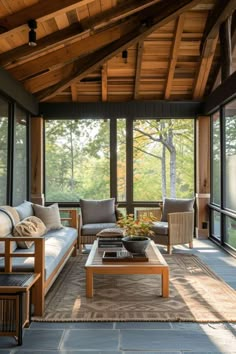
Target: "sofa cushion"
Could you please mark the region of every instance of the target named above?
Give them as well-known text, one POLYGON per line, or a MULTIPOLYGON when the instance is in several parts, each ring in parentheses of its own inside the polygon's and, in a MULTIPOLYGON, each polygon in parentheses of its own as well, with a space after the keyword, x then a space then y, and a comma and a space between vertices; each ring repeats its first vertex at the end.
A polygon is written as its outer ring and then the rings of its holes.
POLYGON ((193 211, 194 199, 179 199, 169 198, 165 198, 163 206, 163 210, 162 217, 161 221, 168 221, 168 215, 169 213, 186 212, 193 211))
POLYGON ((92 200, 80 199, 80 203, 82 215, 83 224, 110 223, 115 223, 116 221, 115 206, 115 201, 114 197, 109 199, 97 200, 92 200))
MULTIPOLYGON (((13 230, 13 235, 19 237, 24 236, 31 237, 36 236, 40 236, 44 235, 47 229, 45 225, 40 219, 35 216, 31 216, 23 220, 17 224, 15 226, 13 230)), ((32 246, 33 242, 34 241, 17 241, 17 246, 20 248, 28 248, 32 246)))
POLYGON ((34 214, 33 208, 32 207, 32 203, 28 201, 24 201, 23 203, 15 207, 15 208, 19 215, 20 219, 20 221, 30 216, 33 216, 34 214))
MULTIPOLYGON (((69 227, 64 227, 59 230, 51 230, 44 235, 45 243, 45 280, 47 280, 52 273, 63 258, 68 250, 77 239, 77 230, 73 228, 69 227)), ((23 249, 18 248, 15 250, 15 254, 24 252, 27 257, 17 257, 13 258, 13 271, 17 272, 30 271, 34 271, 34 258, 29 256, 28 254, 34 251, 34 244, 28 249, 23 249)), ((4 267, 4 261, 0 259, 0 271, 2 271, 4 267)))
POLYGON ((153 227, 152 225, 151 229, 154 233, 156 235, 168 235, 168 230, 169 232, 168 226, 168 222, 164 222, 160 221, 158 222, 153 222, 153 227))
POLYGON ((82 226, 81 231, 81 235, 86 236, 94 236, 98 234, 101 231, 107 228, 115 228, 118 226, 114 223, 94 223, 92 224, 86 224, 82 226))
POLYGON ((55 203, 47 207, 36 204, 33 204, 33 208, 36 216, 43 221, 43 222, 46 226, 48 230, 57 229, 63 228, 62 227, 60 215, 59 208, 57 203, 55 203))

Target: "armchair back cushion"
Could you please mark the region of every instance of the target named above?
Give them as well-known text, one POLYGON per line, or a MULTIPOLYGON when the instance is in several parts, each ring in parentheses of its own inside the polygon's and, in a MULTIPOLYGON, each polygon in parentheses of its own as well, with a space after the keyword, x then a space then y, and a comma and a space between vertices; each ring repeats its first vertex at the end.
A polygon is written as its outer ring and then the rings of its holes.
POLYGON ((106 223, 115 223, 116 221, 115 205, 115 201, 114 197, 109 199, 97 200, 92 200, 80 199, 80 203, 82 215, 82 218, 83 224, 106 223))
POLYGON ((168 221, 168 214, 171 213, 184 212, 188 212, 193 211, 194 199, 181 199, 169 198, 165 198, 163 206, 162 220, 160 221, 168 221))

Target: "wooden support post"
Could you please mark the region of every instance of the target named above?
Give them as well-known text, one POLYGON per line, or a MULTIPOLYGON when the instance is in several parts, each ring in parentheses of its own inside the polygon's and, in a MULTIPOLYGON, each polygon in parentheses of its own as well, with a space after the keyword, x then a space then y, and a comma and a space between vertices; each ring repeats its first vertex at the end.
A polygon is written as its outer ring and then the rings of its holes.
POLYGON ((43 182, 43 117, 35 117, 31 119, 31 201, 37 204, 44 205, 43 182))
POLYGON ((209 235, 209 214, 208 205, 210 201, 210 116, 202 116, 197 118, 196 148, 196 217, 196 238, 207 238, 209 235))
POLYGON ((229 17, 225 22, 221 24, 220 29, 220 37, 221 57, 221 82, 223 82, 231 75, 232 69, 232 54, 231 33, 231 17, 229 17))

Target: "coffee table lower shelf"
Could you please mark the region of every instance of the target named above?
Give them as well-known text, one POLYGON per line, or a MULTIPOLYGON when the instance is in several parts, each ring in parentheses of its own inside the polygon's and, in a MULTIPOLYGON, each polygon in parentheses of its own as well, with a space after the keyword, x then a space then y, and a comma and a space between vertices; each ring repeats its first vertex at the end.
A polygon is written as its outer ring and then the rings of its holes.
POLYGON ((93 245, 91 250, 87 261, 85 265, 86 273, 86 296, 90 298, 93 297, 94 290, 93 283, 93 274, 111 274, 115 275, 130 274, 154 274, 161 275, 162 281, 162 297, 169 297, 169 267, 153 241, 151 241, 147 249, 148 262, 122 262, 122 263, 114 261, 115 262, 103 263, 102 258, 103 253, 98 251, 98 244, 96 239, 93 245))

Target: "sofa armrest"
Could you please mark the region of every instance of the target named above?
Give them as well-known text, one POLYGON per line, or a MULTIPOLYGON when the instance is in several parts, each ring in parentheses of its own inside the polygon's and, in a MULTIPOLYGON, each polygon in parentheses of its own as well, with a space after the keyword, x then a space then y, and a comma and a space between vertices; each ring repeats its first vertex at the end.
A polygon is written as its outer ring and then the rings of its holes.
POLYGON ((5 272, 12 272, 12 258, 16 257, 20 257, 24 258, 29 257, 33 257, 34 259, 34 272, 36 273, 40 273, 42 277, 44 277, 45 259, 45 241, 44 237, 13 237, 9 236, 7 237, 1 237, 1 241, 5 242, 5 253, 1 253, 0 256, 1 257, 5 258, 5 266, 4 268, 5 272), (19 241, 29 241, 29 238, 34 244, 34 251, 25 253, 24 251, 18 253, 14 253, 14 251, 12 251, 12 242, 19 241))
POLYGON ((64 209, 60 208, 61 219, 62 223, 66 223, 67 225, 76 229, 78 229, 78 213, 76 209, 64 209))
POLYGON ((179 212, 177 213, 172 213, 168 214, 169 239, 170 243, 170 244, 187 243, 192 242, 193 238, 194 222, 194 212, 179 212))

